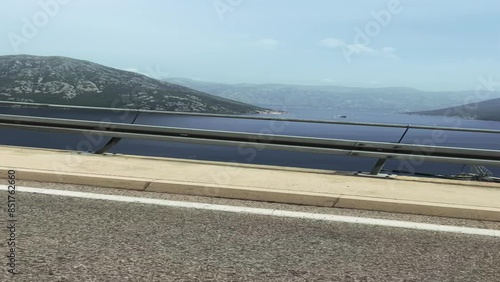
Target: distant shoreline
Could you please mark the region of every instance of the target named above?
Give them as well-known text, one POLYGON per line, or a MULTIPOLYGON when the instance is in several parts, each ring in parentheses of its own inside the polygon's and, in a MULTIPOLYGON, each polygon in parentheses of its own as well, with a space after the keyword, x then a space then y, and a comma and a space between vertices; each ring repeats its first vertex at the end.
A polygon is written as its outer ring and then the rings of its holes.
POLYGON ((441 117, 448 118, 453 117, 462 119, 467 120, 487 121, 491 121, 500 122, 500 115, 499 117, 487 118, 488 117, 483 118, 476 116, 464 116, 457 114, 443 114, 437 113, 417 112, 409 112, 403 113, 405 112, 399 114, 403 114, 417 116, 426 116, 431 117, 429 116, 437 117, 441 117))

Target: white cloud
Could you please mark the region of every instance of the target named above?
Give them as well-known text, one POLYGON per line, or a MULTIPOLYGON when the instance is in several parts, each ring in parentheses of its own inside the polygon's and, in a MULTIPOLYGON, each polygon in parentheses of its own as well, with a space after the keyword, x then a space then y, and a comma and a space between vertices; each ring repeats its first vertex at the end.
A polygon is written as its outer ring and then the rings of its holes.
POLYGON ((339 39, 333 38, 326 38, 321 41, 320 44, 326 47, 333 48, 335 48, 346 44, 345 42, 339 39))
POLYGON ((275 49, 277 47, 278 43, 278 41, 274 39, 266 38, 267 39, 263 39, 257 40, 252 42, 252 45, 262 49, 269 50, 275 49))
POLYGON ((399 59, 399 57, 396 53, 395 55, 396 50, 395 48, 389 47, 386 47, 382 48, 381 52, 385 57, 393 59, 399 59))
POLYGON ((359 55, 374 56, 378 55, 379 53, 378 51, 366 45, 360 44, 350 44, 352 45, 347 44, 346 46, 349 48, 352 48, 353 52, 354 52, 359 55))
POLYGON ((391 47, 385 47, 381 49, 383 50, 382 51, 391 53, 395 51, 395 49, 391 47))
POLYGON ((367 45, 361 44, 349 44, 340 39, 334 38, 326 38, 320 41, 320 45, 329 48, 341 48, 348 53, 352 53, 357 55, 368 56, 377 56, 389 58, 393 59, 397 59, 399 57, 395 53, 395 49, 391 47, 385 47, 380 50, 375 49, 367 45))

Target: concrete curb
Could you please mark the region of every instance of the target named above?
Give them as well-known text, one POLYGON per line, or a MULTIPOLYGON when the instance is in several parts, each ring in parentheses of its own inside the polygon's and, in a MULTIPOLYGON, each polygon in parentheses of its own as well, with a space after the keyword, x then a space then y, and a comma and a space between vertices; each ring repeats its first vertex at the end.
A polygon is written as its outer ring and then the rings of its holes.
POLYGON ((247 187, 241 187, 225 185, 211 185, 191 183, 185 183, 169 181, 155 181, 149 185, 146 191, 188 195, 225 198, 248 200, 294 204, 327 207, 333 207, 339 199, 339 195, 328 195, 317 193, 295 192, 273 189, 263 189, 247 187))
POLYGON ((399 200, 364 197, 350 196, 342 195, 334 207, 339 208, 344 208, 368 210, 389 212, 414 214, 432 216, 450 217, 455 218, 492 221, 500 221, 500 209, 471 206, 427 202, 423 202, 399 200))
MULTIPOLYGON (((412 214, 492 221, 500 221, 500 209, 475 206, 456 205, 439 203, 398 200, 383 198, 365 197, 319 193, 296 192, 274 189, 264 189, 238 186, 205 184, 192 182, 161 181, 153 179, 140 179, 129 177, 102 176, 80 173, 63 173, 50 171, 15 168, 19 179, 31 181, 52 182, 66 184, 77 184, 155 192, 199 196, 215 197, 248 200, 328 207, 343 208, 412 214)), ((8 169, 0 167, 0 173, 6 175, 8 169)))
MULTIPOLYGON (((57 172, 40 170, 22 169, 15 168, 18 179, 34 181, 59 183, 66 184, 72 184, 96 186, 136 190, 144 190, 146 187, 152 180, 148 180, 132 178, 108 176, 98 176, 90 174, 57 172)), ((2 168, 0 166, 0 174, 7 175, 8 169, 2 168)))

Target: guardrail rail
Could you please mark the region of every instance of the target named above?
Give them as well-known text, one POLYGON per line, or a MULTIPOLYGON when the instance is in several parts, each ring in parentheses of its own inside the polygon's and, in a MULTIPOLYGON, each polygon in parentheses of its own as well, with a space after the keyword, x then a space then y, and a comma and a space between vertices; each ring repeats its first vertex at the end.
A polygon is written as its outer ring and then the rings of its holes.
MULTIPOLYGON (((379 175, 382 168, 387 160, 410 160, 416 158, 426 161, 460 164, 478 166, 500 166, 500 150, 493 150, 453 147, 406 144, 400 143, 409 129, 423 129, 500 134, 500 130, 411 125, 336 121, 310 120, 211 114, 147 111, 132 109, 116 109, 59 105, 7 102, 0 102, 0 104, 54 108, 70 108, 115 111, 149 112, 165 114, 204 116, 246 119, 254 119, 299 122, 339 124, 362 126, 393 127, 406 129, 397 143, 310 137, 228 131, 208 130, 173 127, 102 122, 83 120, 0 114, 0 127, 79 134, 88 133, 100 134, 111 138, 107 144, 91 153, 103 154, 124 138, 191 143, 208 145, 253 147, 261 149, 267 149, 360 157, 377 158, 377 162, 371 171, 369 175, 379 175)), ((492 180, 496 178, 489 176, 492 180)))

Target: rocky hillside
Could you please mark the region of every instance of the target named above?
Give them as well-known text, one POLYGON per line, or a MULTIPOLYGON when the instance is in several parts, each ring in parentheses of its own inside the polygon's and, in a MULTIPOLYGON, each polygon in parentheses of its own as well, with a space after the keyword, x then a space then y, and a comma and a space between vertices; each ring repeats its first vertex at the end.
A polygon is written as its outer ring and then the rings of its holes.
POLYGON ((269 112, 262 108, 239 102, 215 96, 175 84, 150 78, 139 74, 116 69, 85 61, 62 57, 46 57, 23 55, 15 55, 11 56, 0 56, 0 100, 9 101, 62 104, 105 107, 124 107, 157 110, 174 111, 220 113, 231 114, 264 113, 269 112))
POLYGON ((446 108, 430 111, 426 111, 411 113, 414 114, 424 115, 443 116, 454 116, 469 119, 500 121, 500 99, 493 99, 473 104, 469 104, 453 107, 446 108))

